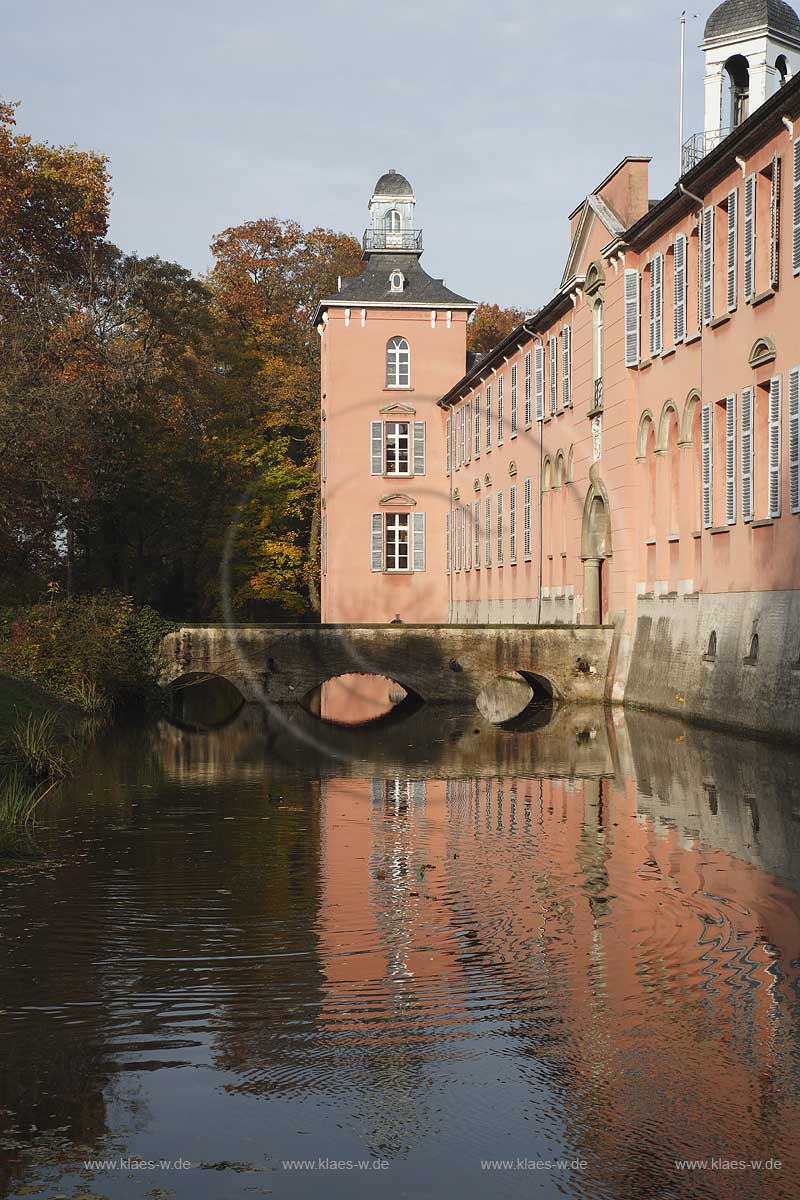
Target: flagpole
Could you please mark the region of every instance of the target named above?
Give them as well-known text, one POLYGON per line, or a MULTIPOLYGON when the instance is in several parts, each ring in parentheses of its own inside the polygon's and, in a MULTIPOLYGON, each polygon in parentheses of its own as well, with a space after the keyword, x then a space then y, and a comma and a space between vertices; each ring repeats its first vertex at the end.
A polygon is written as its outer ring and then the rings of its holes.
POLYGON ((684 86, 685 64, 685 41, 686 15, 684 10, 681 15, 680 22, 680 90, 679 113, 679 139, 678 156, 679 164, 678 179, 683 175, 683 160, 682 156, 684 135, 684 86))

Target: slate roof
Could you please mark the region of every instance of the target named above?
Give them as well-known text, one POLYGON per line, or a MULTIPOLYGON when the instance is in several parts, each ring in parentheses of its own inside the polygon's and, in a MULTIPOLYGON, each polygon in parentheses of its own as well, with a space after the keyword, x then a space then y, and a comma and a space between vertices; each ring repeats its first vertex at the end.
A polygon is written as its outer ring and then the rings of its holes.
POLYGON ((413 196, 413 191, 410 182, 402 175, 391 169, 380 177, 375 186, 374 195, 403 196, 413 196))
POLYGON ((710 15, 706 24, 704 33, 705 41, 755 29, 767 28, 771 33, 787 35, 793 40, 800 40, 800 18, 792 7, 783 0, 725 0, 710 15))
POLYGON ((330 305, 385 304, 389 306, 396 304, 438 307, 476 307, 474 302, 446 288, 442 280, 433 278, 424 271, 416 254, 404 253, 392 254, 382 253, 370 256, 362 273, 358 276, 345 282, 340 291, 333 296, 320 300, 318 308, 323 309, 330 305), (394 270, 401 270, 406 283, 401 293, 390 290, 390 276, 394 270))

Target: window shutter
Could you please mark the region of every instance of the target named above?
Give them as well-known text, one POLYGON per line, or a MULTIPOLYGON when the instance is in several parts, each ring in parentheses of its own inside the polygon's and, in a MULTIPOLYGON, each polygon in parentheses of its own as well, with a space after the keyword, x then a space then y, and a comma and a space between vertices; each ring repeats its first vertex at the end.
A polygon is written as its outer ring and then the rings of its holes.
POLYGON ((535 349, 535 388, 536 410, 536 419, 538 423, 544 420, 544 349, 542 345, 537 345, 535 349))
POLYGON ((511 564, 516 564, 517 558, 516 542, 517 500, 517 490, 516 486, 511 486, 509 492, 509 560, 511 564))
POLYGON ((744 204, 744 295, 745 301, 749 303, 752 299, 754 294, 754 266, 756 223, 756 174, 752 174, 745 179, 744 204))
POLYGON ((792 251, 793 271, 795 275, 800 274, 800 137, 794 142, 793 153, 793 222, 792 251))
POLYGON ((425 513, 421 512, 413 512, 412 517, 413 559, 413 572, 423 572, 425 569, 425 513))
POLYGON ((462 547, 463 549, 461 521, 462 508, 459 504, 454 510, 455 551, 455 568, 456 572, 460 572, 462 567, 462 547))
POLYGON ((529 562, 531 558, 531 500, 532 486, 530 478, 526 478, 524 482, 524 559, 529 562))
POLYGON ((500 375, 498 379, 497 414, 497 441, 498 445, 502 444, 504 437, 504 376, 500 375))
POLYGON ((703 251, 703 323, 707 325, 713 320, 714 310, 714 296, 713 292, 714 276, 714 208, 710 206, 703 211, 703 239, 702 243, 703 251))
POLYGON ((452 558, 451 545, 451 514, 448 510, 446 514, 446 573, 450 575, 451 569, 452 558))
POLYGON ((771 205, 770 209, 771 217, 770 246, 770 287, 775 288, 779 287, 780 231, 781 160, 776 153, 773 159, 771 186, 771 205))
POLYGON ((472 505, 468 502, 465 506, 466 534, 466 568, 468 571, 472 569, 473 546, 473 530, 472 505))
POLYGON ((492 388, 491 384, 487 384, 486 391, 486 409, 485 432, 485 447, 487 451, 491 451, 492 439, 492 388))
POLYGON ((487 495, 485 503, 485 533, 484 537, 485 543, 485 563, 487 567, 491 566, 491 531, 492 527, 491 522, 491 497, 487 495))
POLYGON ((702 408, 701 430, 702 444, 702 503, 704 528, 711 528, 712 522, 712 405, 704 404, 702 408))
POLYGON ((481 447, 480 442, 481 405, 481 399, 479 395, 476 395, 474 405, 474 436, 475 440, 474 453, 476 458, 480 456, 481 447))
POLYGON ((470 463, 472 455, 472 400, 465 405, 465 462, 470 463))
POLYGON ((529 351, 525 354, 524 365, 524 422, 526 427, 530 427, 532 420, 532 375, 531 352, 529 351))
POLYGON ((426 471, 426 430, 424 421, 415 421, 413 424, 414 454, 413 458, 414 464, 414 476, 420 476, 425 475, 426 471))
POLYGON ((638 366, 640 358, 640 275, 637 269, 625 269, 624 276, 624 317, 625 339, 625 366, 638 366))
POLYGON ((481 501, 477 499, 474 503, 474 560, 476 570, 480 570, 481 566, 481 501))
POLYGON ((549 381, 550 385, 549 393, 550 403, 550 414, 554 415, 557 410, 558 357, 557 344, 557 339, 554 335, 549 337, 549 365, 550 377, 549 381))
POLYGON ((497 495, 497 525, 496 529, 497 533, 497 561, 498 565, 502 565, 504 560, 504 494, 500 491, 497 495))
POLYGON ((384 473, 383 448, 383 421, 371 421, 371 475, 381 475, 384 473))
POLYGON ((571 326, 565 324, 562 329, 562 403, 564 408, 570 407, 571 401, 571 326))
POLYGON ((736 518, 736 394, 728 396, 726 400, 726 520, 729 525, 735 524, 736 518))
POLYGON ((793 514, 800 513, 800 366, 790 370, 788 399, 789 403, 789 462, 790 484, 790 509, 793 514))
POLYGON ((460 467, 464 462, 464 448, 465 426, 465 410, 463 404, 461 404, 458 411, 458 442, 457 465, 460 467))
POLYGON ((513 364, 511 370, 511 437, 517 436, 518 422, 518 369, 517 364, 513 364))
POLYGON ((371 516, 371 570, 379 572, 383 570, 383 517, 382 513, 373 513, 371 516))
POLYGON ((738 237, 738 189, 734 188, 728 195, 727 224, 727 306, 728 312, 735 311, 737 304, 738 237))
POLYGON ((752 386, 744 389, 741 394, 741 480, 742 518, 745 523, 753 519, 753 406, 754 394, 752 386))
POLYGON ((676 238, 674 246, 674 340, 676 344, 683 342, 686 334, 686 285, 687 279, 686 270, 687 240, 685 234, 679 234, 676 238))
POLYGON ((780 376, 770 379, 769 400, 769 518, 778 518, 781 514, 781 387, 782 381, 780 376))
POLYGON ((650 351, 651 357, 661 354, 663 347, 663 256, 659 253, 653 256, 650 269, 650 351))

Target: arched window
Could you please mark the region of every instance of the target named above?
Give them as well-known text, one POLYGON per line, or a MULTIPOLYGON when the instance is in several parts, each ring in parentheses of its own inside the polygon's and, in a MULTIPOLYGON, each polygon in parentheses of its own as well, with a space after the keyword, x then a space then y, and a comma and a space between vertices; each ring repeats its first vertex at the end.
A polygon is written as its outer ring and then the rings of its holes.
POLYGON ((725 70, 729 78, 731 103, 730 108, 730 128, 736 128, 749 116, 749 64, 747 58, 742 55, 735 55, 725 63, 725 70))
POLYGON ((387 233, 396 233, 401 231, 402 225, 402 220, 401 215, 398 210, 394 209, 387 211, 384 218, 385 228, 387 233))
POLYGON ((408 341, 404 337, 395 336, 387 342, 386 369, 386 388, 408 388, 410 384, 410 353, 408 341))
POLYGON ((775 68, 779 77, 779 86, 782 87, 787 81, 789 77, 789 70, 786 56, 781 54, 776 58, 775 68))

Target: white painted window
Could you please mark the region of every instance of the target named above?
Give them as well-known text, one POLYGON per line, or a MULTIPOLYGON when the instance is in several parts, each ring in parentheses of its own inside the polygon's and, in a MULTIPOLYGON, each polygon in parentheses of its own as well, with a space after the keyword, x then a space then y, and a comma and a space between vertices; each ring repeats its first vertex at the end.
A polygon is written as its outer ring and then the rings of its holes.
POLYGON ((734 188, 728 193, 727 210, 727 312, 733 312, 737 306, 738 243, 738 189, 734 188))
POLYGON ((682 343, 686 335, 686 301, 687 279, 686 265, 687 261, 687 237, 683 234, 679 234, 676 238, 674 246, 674 265, 673 276, 674 298, 674 340, 676 344, 682 343))
POLYGON ((498 492, 496 499, 497 562, 498 565, 503 565, 504 559, 504 496, 503 492, 498 492))
POLYGON ((781 180, 782 161, 776 153, 773 158, 771 184, 770 211, 771 217, 770 240, 770 287, 776 289, 779 285, 780 237, 781 180))
POLYGON ((712 467, 713 469, 712 452, 713 416, 711 404, 703 404, 701 415, 701 455, 702 477, 702 499, 703 521, 704 528, 711 528, 713 521, 712 467))
POLYGON ((800 137, 795 140, 793 148, 793 208, 792 231, 792 253, 793 273, 796 275, 800 274, 800 137))
POLYGON ((741 458, 740 462, 741 482, 742 521, 749 522, 753 519, 754 512, 753 497, 753 462, 754 454, 753 431, 753 418, 754 392, 752 387, 746 387, 741 394, 741 458))
POLYGON ((408 571, 410 566, 409 526, 410 520, 408 513, 386 513, 385 518, 385 571, 390 572, 399 572, 408 571))
POLYGON ((492 422, 493 418, 492 399, 492 384, 486 384, 486 393, 485 412, 486 416, 485 425, 485 450, 490 453, 492 446, 492 422))
POLYGON ((509 490, 509 560, 510 564, 515 565, 517 561, 517 490, 516 486, 512 485, 509 490))
POLYGON ((481 566, 481 501, 479 499, 474 502, 474 558, 476 570, 480 570, 481 566))
POLYGON ((562 406, 567 409, 571 404, 572 393, 571 388, 571 336, 572 330, 570 325, 566 324, 562 327, 561 336, 562 362, 562 406))
POLYGON ((704 209, 702 219, 702 234, 703 268, 702 280, 703 286, 702 309, 703 324, 708 325, 713 320, 714 312, 714 220, 715 214, 713 206, 709 206, 704 209))
POLYGON ((518 427, 518 368, 516 363, 511 366, 511 411, 510 415, 511 427, 511 438, 517 437, 518 427))
POLYGON ((650 356, 654 357, 661 354, 663 347, 663 258, 662 254, 658 253, 652 257, 650 268, 650 356))
POLYGON ((492 533, 492 523, 491 514, 492 510, 491 501, 491 497, 487 496, 485 502, 485 566, 490 567, 492 563, 491 555, 492 533))
POLYGON ((531 536, 532 530, 532 482, 530 478, 526 478, 524 482, 524 557, 525 561, 530 561, 532 556, 531 536))
POLYGON ((408 341, 403 337, 396 336, 390 339, 387 344, 386 357, 386 388, 408 388, 410 384, 410 351, 408 341))
MULTIPOLYGON (((416 512, 412 514, 404 513, 371 513, 371 570, 377 572, 396 573, 421 572, 425 570, 425 513, 416 512)), ((449 564, 450 527, 448 520, 447 535, 449 564)))
POLYGON ((794 514, 800 513, 800 365, 789 372, 788 398, 789 442, 789 477, 790 511, 794 514))
POLYGON ((411 435, 409 422, 386 421, 384 426, 385 434, 385 467, 384 472, 386 476, 409 475, 411 471, 410 446, 411 435))
POLYGON ((558 395, 558 353, 557 338, 552 334, 549 338, 549 394, 550 414, 554 416, 557 411, 558 395))
POLYGON ((736 520, 736 434, 737 430, 736 413, 736 394, 731 394, 726 399, 726 520, 729 525, 735 524, 736 520))
POLYGON ((532 372, 531 351, 525 353, 524 364, 524 423, 526 428, 530 427, 532 420, 532 372))
POLYGON ((756 174, 751 174, 745 179, 744 188, 743 244, 744 262, 744 301, 748 303, 753 299, 755 288, 755 250, 756 228, 756 174))
POLYGON ((501 374, 498 378, 497 391, 497 445, 502 444, 504 439, 504 383, 505 377, 501 374))
POLYGON ((481 448, 481 399, 479 394, 475 396, 474 409, 474 453, 476 458, 480 456, 481 448))
POLYGON ((539 423, 544 420, 544 349, 542 345, 535 346, 535 386, 536 408, 536 419, 539 423))
POLYGON ((624 272, 624 325, 625 347, 625 365, 631 367, 638 366, 640 359, 640 274, 638 270, 627 267, 624 272))
POLYGON ((779 518, 781 514, 781 418, 782 380, 779 375, 770 379, 768 421, 769 427, 768 468, 769 490, 769 518, 779 518))

